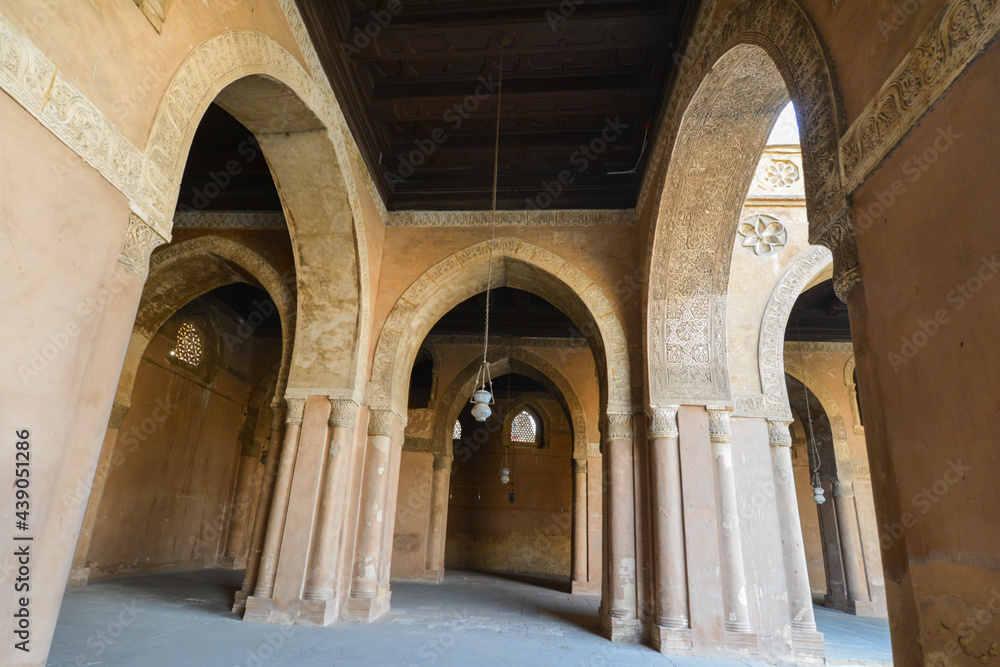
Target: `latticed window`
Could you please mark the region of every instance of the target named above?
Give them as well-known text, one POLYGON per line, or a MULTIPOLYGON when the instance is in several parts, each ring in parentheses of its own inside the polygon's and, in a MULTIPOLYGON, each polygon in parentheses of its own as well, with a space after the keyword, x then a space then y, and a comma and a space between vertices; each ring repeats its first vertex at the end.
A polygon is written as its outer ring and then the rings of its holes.
POLYGON ((462 429, 460 421, 456 420, 453 427, 453 440, 460 440, 462 436, 462 429))
POLYGON ((200 366, 203 350, 201 336, 194 324, 185 321, 178 329, 175 345, 170 354, 177 360, 194 367, 200 366))
POLYGON ((537 425, 534 417, 527 411, 522 411, 516 415, 511 423, 511 429, 510 438, 511 442, 532 444, 536 443, 537 431, 537 425))

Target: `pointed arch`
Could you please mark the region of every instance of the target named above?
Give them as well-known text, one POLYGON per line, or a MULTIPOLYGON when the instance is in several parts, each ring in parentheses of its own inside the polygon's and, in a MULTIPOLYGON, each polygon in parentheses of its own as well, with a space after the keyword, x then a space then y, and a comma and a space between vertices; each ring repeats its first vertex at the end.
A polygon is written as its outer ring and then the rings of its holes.
POLYGON ((853 469, 848 442, 848 436, 844 420, 836 401, 833 396, 820 380, 807 371, 795 360, 786 357, 784 361, 784 371, 807 387, 815 396, 825 411, 830 423, 838 477, 840 481, 844 482, 853 480, 853 469))
MULTIPOLYGON (((631 412, 630 374, 627 341, 619 317, 599 286, 578 268, 547 250, 513 238, 499 238, 494 241, 493 288, 506 285, 529 291, 548 300, 567 315, 587 338, 598 361, 602 398, 610 411, 631 412)), ((441 261, 418 278, 400 297, 387 317, 376 346, 369 388, 369 402, 372 406, 390 408, 405 415, 408 376, 418 349, 433 324, 456 305, 486 289, 489 274, 490 242, 486 241, 467 248, 441 261)))
POLYGON ((145 151, 144 181, 148 197, 159 216, 170 221, 176 204, 181 177, 194 134, 208 105, 215 101, 235 117, 256 137, 271 169, 281 199, 293 246, 298 281, 314 286, 300 291, 299 332, 289 384, 301 390, 316 389, 313 393, 353 396, 363 377, 363 361, 367 355, 367 336, 362 335, 369 320, 368 261, 362 211, 350 157, 345 142, 346 125, 332 92, 316 83, 296 57, 267 35, 252 30, 233 30, 217 35, 197 45, 181 65, 160 103, 145 151))
POLYGON ((705 4, 653 152, 653 164, 643 185, 640 206, 648 199, 652 217, 648 261, 646 352, 649 397, 652 403, 682 402, 696 404, 731 399, 726 351, 726 304, 731 254, 739 216, 755 168, 773 123, 789 98, 795 105, 801 140, 810 238, 816 242, 844 211, 837 138, 843 121, 832 73, 823 46, 808 16, 795 0, 777 0, 765 3, 745 0, 734 7, 713 27, 714 2, 705 4))
MULTIPOLYGON (((492 349, 487 357, 494 375, 498 377, 508 373, 515 372, 534 379, 547 387, 560 398, 570 418, 573 432, 573 458, 584 458, 588 456, 588 425, 586 412, 578 393, 568 379, 552 364, 537 354, 523 348, 505 346, 492 349)), ((451 447, 450 430, 473 390, 482 358, 475 358, 459 372, 436 403, 432 445, 436 452, 438 447, 451 447)))
POLYGON ((758 351, 758 362, 767 419, 783 420, 792 418, 785 379, 784 344, 787 322, 796 301, 806 286, 832 262, 831 254, 826 248, 814 246, 810 248, 793 263, 777 283, 768 301, 761 324, 758 351))
POLYGON ((150 274, 144 288, 116 393, 116 403, 128 405, 141 359, 151 339, 165 322, 181 307, 209 291, 232 283, 243 282, 261 287, 272 300, 280 318, 282 330, 281 357, 277 378, 277 388, 282 397, 288 379, 296 328, 296 300, 288 284, 292 277, 283 277, 267 260, 248 248, 234 241, 213 235, 208 235, 163 248, 151 257, 150 274))

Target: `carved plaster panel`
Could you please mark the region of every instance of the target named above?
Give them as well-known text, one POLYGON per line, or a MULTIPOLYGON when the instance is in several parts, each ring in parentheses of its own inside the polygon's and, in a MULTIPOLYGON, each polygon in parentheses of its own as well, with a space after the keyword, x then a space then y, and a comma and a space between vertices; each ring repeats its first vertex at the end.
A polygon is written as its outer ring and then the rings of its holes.
POLYGON ((789 315, 798 297, 813 278, 831 262, 830 253, 824 248, 815 246, 810 248, 796 260, 777 283, 766 306, 761 325, 758 354, 759 366, 766 414, 769 419, 791 419, 784 369, 785 332, 789 315))
POLYGON ((775 217, 765 214, 757 214, 742 220, 737 228, 737 232, 742 239, 740 243, 742 247, 746 248, 757 256, 764 257, 775 254, 786 246, 788 239, 788 233, 784 224, 775 217))
POLYGON ((283 212, 277 211, 180 211, 174 214, 173 228, 208 228, 212 229, 227 228, 254 229, 287 229, 283 212))
POLYGON ((855 191, 891 150, 935 103, 1000 31, 1000 3, 987 0, 951 0, 921 34, 916 43, 847 131, 840 142, 840 151, 847 193, 855 191))
MULTIPOLYGON (((569 210, 547 211, 500 211, 497 215, 497 226, 635 226, 637 222, 637 212, 634 208, 626 210, 569 210)), ((493 213, 489 211, 394 211, 386 214, 386 226, 436 227, 467 226, 490 226, 493 221, 493 213)))

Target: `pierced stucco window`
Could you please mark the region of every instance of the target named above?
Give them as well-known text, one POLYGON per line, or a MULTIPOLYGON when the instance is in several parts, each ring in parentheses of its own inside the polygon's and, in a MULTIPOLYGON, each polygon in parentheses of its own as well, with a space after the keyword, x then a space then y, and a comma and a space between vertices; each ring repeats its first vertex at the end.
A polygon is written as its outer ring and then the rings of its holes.
POLYGON ((537 444, 537 425, 536 418, 526 410, 523 410, 515 416, 511 423, 510 439, 512 443, 533 444, 537 444))
POLYGON ((462 436, 462 427, 460 421, 456 420, 453 427, 453 440, 461 440, 462 436))
POLYGON ((169 354, 175 360, 196 369, 202 363, 203 351, 202 337, 197 327, 191 322, 184 322, 178 329, 174 345, 169 354))

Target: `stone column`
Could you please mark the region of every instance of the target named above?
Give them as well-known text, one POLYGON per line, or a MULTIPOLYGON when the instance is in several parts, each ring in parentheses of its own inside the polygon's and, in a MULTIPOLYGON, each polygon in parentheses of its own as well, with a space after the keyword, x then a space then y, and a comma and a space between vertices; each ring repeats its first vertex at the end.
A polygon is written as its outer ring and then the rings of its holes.
POLYGON ((653 647, 664 652, 690 651, 692 646, 689 628, 689 616, 679 441, 677 417, 679 406, 652 406, 649 412, 649 424, 653 518, 653 556, 655 591, 655 616, 652 631, 653 647))
POLYGON ((806 653, 821 658, 824 652, 822 637, 816 630, 814 614, 795 486, 791 454, 792 441, 788 426, 791 421, 781 420, 767 420, 776 503, 780 531, 792 634, 793 652, 799 655, 806 653))
POLYGON ((392 437, 395 414, 389 409, 371 409, 361 492, 357 542, 353 577, 347 611, 348 616, 353 620, 372 621, 387 611, 387 600, 378 600, 378 580, 384 523, 387 519, 385 503, 387 496, 392 437))
MULTIPOLYGON (((430 516, 424 578, 432 581, 439 582, 443 580, 444 572, 444 560, 451 470, 454 456, 443 454, 435 454, 433 461, 430 516)), ((449 451, 451 446, 449 442, 449 451)))
POLYGON ((306 400, 302 398, 286 398, 287 412, 285 432, 279 465, 266 532, 254 594, 258 598, 268 598, 272 595, 280 545, 283 531, 299 437, 306 400))
MULTIPOLYGON (((96 473, 90 488, 83 522, 77 542, 69 581, 69 585, 85 585, 89 578, 90 569, 86 564, 100 505, 107 480, 112 468, 115 449, 123 420, 130 407, 130 403, 124 399, 116 399, 109 419, 96 473)), ((77 500, 84 501, 81 497, 86 491, 85 487, 78 492, 77 500)))
POLYGON ((606 420, 605 447, 607 460, 608 500, 608 570, 605 574, 608 580, 609 599, 603 603, 605 634, 613 641, 628 641, 637 642, 641 640, 641 631, 637 616, 636 562, 633 467, 633 433, 632 416, 628 414, 608 414, 606 420))
POLYGON ((728 632, 749 633, 751 629, 746 584, 732 455, 730 419, 732 408, 728 407, 708 407, 710 440, 715 461, 722 538, 721 543, 723 591, 725 603, 725 627, 728 632))
POLYGON ((573 593, 588 591, 589 578, 588 573, 588 529, 587 518, 588 494, 587 490, 588 470, 587 460, 574 458, 572 462, 573 482, 573 525, 572 548, 572 578, 571 589, 573 593))
POLYGON ((336 581, 338 557, 345 506, 348 452, 352 442, 358 405, 354 400, 340 399, 330 399, 331 409, 328 421, 329 431, 329 441, 321 489, 321 499, 302 598, 303 602, 300 613, 312 623, 324 626, 336 619, 336 581))
POLYGON ((849 611, 855 612, 856 603, 860 602, 862 607, 870 601, 856 509, 853 483, 849 481, 834 480, 833 492, 847 593, 849 611))
POLYGON ((272 420, 266 461, 260 489, 245 573, 241 589, 236 593, 232 610, 235 613, 240 613, 246 608, 246 599, 253 594, 256 586, 261 558, 277 474, 279 458, 282 449, 281 444, 285 423, 284 402, 276 398, 272 403, 272 420))

